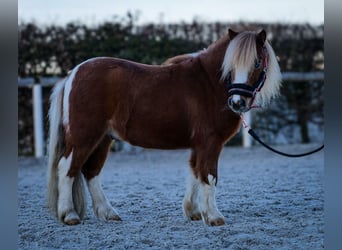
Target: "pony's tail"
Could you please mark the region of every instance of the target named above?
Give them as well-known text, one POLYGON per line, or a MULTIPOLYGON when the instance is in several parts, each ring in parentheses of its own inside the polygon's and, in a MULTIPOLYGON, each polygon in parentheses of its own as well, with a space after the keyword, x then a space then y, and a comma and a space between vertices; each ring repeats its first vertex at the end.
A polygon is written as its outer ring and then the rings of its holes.
MULTIPOLYGON (((62 123, 62 103, 65 83, 67 79, 63 79, 62 81, 58 82, 54 88, 50 98, 49 121, 50 126, 49 129, 48 161, 48 177, 47 200, 47 205, 52 214, 54 214, 57 218, 58 186, 58 164, 63 154, 65 147, 65 140, 64 142, 65 134, 64 129, 62 123)), ((76 211, 82 219, 84 215, 86 207, 86 200, 85 189, 82 175, 80 172, 75 178, 72 190, 73 200, 74 206, 76 211)))
POLYGON ((56 84, 50 97, 49 120, 49 133, 48 156, 48 178, 47 201, 47 205, 50 211, 57 217, 58 184, 58 164, 61 157, 64 146, 64 133, 62 124, 61 120, 62 112, 62 102, 65 83, 65 79, 56 84))

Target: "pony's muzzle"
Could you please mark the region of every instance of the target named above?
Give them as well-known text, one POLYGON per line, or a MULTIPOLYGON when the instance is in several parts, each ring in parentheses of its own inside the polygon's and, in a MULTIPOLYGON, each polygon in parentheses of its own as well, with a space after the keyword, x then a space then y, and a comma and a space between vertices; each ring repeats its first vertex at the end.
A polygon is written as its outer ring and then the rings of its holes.
POLYGON ((240 96, 236 97, 236 95, 234 95, 228 98, 228 105, 232 111, 233 111, 240 114, 240 113, 247 112, 249 109, 247 102, 244 97, 240 96))

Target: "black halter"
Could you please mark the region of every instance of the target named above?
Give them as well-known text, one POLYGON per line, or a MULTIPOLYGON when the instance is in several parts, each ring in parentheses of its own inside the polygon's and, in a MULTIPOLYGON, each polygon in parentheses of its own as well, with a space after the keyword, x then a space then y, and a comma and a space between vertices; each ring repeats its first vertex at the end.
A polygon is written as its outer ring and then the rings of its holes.
POLYGON ((252 84, 251 86, 246 84, 247 83, 232 83, 231 76, 231 70, 228 74, 227 81, 228 91, 228 95, 229 97, 233 95, 240 95, 245 97, 252 98, 250 105, 252 104, 255 98, 256 94, 260 91, 263 86, 266 79, 267 67, 268 67, 267 56, 267 51, 266 47, 264 47, 264 51, 265 57, 263 66, 263 70, 260 75, 257 81, 252 84))

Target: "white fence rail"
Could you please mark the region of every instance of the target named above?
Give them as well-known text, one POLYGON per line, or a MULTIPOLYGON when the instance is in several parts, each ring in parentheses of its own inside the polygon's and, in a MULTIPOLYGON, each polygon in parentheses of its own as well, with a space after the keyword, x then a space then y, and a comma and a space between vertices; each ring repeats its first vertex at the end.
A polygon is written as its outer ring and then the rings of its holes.
MULTIPOLYGON (((35 157, 39 158, 44 156, 44 135, 43 116, 44 118, 43 110, 43 106, 42 87, 47 87, 52 86, 62 78, 56 77, 41 77, 39 83, 36 83, 34 78, 18 78, 18 87, 28 87, 32 88, 33 104, 34 138, 34 145, 35 157)), ((324 81, 324 72, 283 72, 282 77, 283 81, 304 81, 308 82, 317 80, 324 81)), ((250 147, 252 144, 252 140, 245 128, 242 133, 242 143, 243 147, 250 147)), ((245 120, 250 124, 252 123, 251 113, 247 112, 244 116, 245 120)))

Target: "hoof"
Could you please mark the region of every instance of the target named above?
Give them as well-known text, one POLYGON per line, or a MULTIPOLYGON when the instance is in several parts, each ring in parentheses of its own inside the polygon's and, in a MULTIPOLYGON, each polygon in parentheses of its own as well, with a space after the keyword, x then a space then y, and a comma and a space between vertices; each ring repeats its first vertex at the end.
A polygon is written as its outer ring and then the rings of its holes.
POLYGON ((73 219, 69 220, 64 220, 64 223, 67 225, 75 225, 80 224, 81 221, 78 219, 73 219))
POLYGON ((94 209, 95 214, 99 220, 104 221, 121 221, 121 219, 117 212, 109 205, 105 205, 107 206, 99 206, 94 209))
POLYGON ((192 202, 185 200, 183 202, 183 212, 184 218, 188 220, 197 221, 202 219, 201 213, 199 212, 197 208, 192 202))
POLYGON ((211 220, 209 222, 210 227, 211 226, 221 226, 225 224, 225 222, 223 218, 219 218, 211 220))
POLYGON ((205 213, 200 214, 202 215, 202 219, 205 224, 209 226, 220 226, 225 224, 224 217, 222 216, 217 215, 215 216, 209 216, 207 215, 209 214, 205 213))
POLYGON ((201 214, 199 213, 193 215, 191 215, 190 218, 192 221, 197 221, 202 219, 201 214))
POLYGON ((76 212, 71 212, 69 213, 64 216, 63 215, 61 220, 64 224, 69 225, 76 225, 81 223, 81 221, 79 217, 76 212))
POLYGON ((119 221, 123 221, 122 220, 119 215, 114 215, 110 217, 109 220, 119 221))

